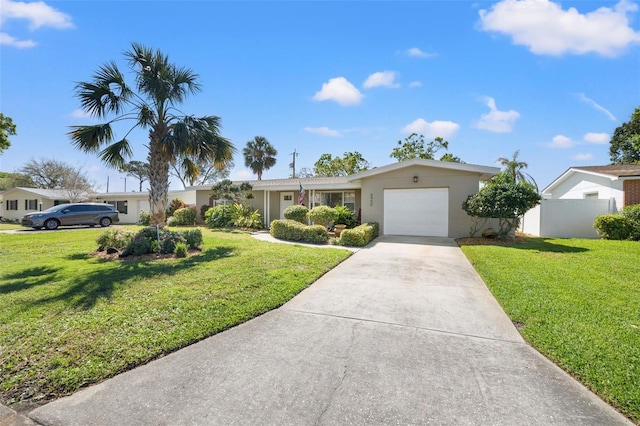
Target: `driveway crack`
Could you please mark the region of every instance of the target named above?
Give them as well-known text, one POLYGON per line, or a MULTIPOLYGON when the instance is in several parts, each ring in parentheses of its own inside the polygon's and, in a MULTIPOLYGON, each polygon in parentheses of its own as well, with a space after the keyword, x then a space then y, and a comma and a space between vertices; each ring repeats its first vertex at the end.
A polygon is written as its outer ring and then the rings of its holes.
POLYGON ((344 361, 338 382, 331 392, 327 402, 318 416, 314 424, 317 425, 321 425, 326 414, 331 406, 332 406, 336 396, 342 388, 345 379, 348 373, 352 359, 351 354, 354 343, 356 327, 360 324, 356 322, 352 324, 351 331, 351 335, 349 340, 349 344, 345 352, 344 361))

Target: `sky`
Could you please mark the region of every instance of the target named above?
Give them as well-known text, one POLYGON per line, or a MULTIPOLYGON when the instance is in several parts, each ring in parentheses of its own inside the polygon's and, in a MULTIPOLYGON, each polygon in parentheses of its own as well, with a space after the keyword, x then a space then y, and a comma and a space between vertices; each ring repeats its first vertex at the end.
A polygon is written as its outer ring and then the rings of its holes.
MULTIPOLYGON (((231 140, 237 149, 230 178, 238 181, 257 178, 244 164, 242 148, 256 136, 265 136, 278 151, 276 165, 263 173, 263 180, 290 177, 293 152, 297 152, 296 169, 311 168, 323 153, 339 156, 358 150, 374 168, 396 162, 389 155, 398 142, 413 132, 424 135, 428 142, 439 135, 449 142, 449 152, 470 164, 497 166, 498 157, 510 157, 519 149, 519 160, 528 163, 528 171, 542 189, 571 166, 608 165, 610 136, 640 105, 640 3, 629 0, 601 1, 502 0, 498 1, 255 1, 110 1, 102 0, 26 1, 0 0, 0 112, 12 118, 18 130, 10 148, 0 155, 0 171, 18 171, 28 160, 57 159, 81 168, 95 182, 98 190, 114 192, 138 189, 137 181, 102 164, 96 155, 75 150, 68 136, 69 126, 100 123, 82 112, 73 91, 78 81, 89 81, 99 66, 114 60, 132 85, 135 77, 122 54, 135 42, 160 50, 175 64, 197 72, 202 89, 178 107, 187 115, 221 117, 221 135, 231 140)), ((146 131, 132 132, 133 160, 146 161, 146 131)), ((115 126, 116 137, 124 137, 129 126, 115 126)), ((177 178, 171 178, 171 189, 183 189, 177 178)))

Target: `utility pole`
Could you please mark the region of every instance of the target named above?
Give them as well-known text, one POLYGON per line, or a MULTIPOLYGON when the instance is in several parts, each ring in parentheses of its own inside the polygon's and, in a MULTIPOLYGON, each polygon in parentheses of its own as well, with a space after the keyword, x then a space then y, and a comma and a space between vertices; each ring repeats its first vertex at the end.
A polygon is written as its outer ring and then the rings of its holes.
POLYGON ((292 178, 295 179, 296 177, 296 165, 295 167, 296 158, 298 154, 294 148, 294 151, 295 152, 291 153, 293 160, 291 164, 290 163, 290 168, 291 166, 293 171, 292 174, 292 178))

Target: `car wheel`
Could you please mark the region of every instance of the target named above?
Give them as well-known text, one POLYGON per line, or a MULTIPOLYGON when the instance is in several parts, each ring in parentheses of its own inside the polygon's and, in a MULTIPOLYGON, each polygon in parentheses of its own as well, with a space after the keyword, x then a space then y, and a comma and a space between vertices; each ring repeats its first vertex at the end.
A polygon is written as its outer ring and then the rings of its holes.
POLYGON ((106 217, 100 219, 100 222, 99 222, 102 227, 108 227, 112 222, 110 218, 106 217))
POLYGON ((49 219, 45 221, 44 225, 46 229, 50 230, 54 230, 58 228, 59 224, 57 220, 53 219, 49 219))

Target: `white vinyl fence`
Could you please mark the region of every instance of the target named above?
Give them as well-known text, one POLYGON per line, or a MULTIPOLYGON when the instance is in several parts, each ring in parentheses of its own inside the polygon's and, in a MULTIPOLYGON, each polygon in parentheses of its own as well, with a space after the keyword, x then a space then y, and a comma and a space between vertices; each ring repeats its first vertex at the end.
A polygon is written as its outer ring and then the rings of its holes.
POLYGON ((543 199, 540 204, 525 214, 519 230, 528 234, 545 237, 578 238, 600 238, 593 226, 596 216, 613 212, 615 203, 610 200, 602 199, 543 199))

